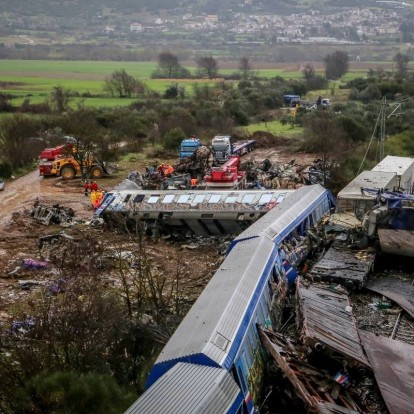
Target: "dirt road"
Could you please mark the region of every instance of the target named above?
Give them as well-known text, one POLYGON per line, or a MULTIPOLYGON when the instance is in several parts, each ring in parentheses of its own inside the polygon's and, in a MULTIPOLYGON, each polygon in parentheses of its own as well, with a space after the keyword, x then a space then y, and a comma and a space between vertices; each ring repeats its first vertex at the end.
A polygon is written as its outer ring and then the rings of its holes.
POLYGON ((46 179, 40 176, 37 170, 7 183, 5 189, 0 194, 0 230, 5 230, 10 224, 13 214, 29 210, 33 205, 36 199, 45 204, 50 205, 58 203, 73 208, 75 212, 83 217, 93 214, 88 197, 83 196, 81 180, 73 180, 73 182, 65 182, 58 178, 50 178, 46 179))

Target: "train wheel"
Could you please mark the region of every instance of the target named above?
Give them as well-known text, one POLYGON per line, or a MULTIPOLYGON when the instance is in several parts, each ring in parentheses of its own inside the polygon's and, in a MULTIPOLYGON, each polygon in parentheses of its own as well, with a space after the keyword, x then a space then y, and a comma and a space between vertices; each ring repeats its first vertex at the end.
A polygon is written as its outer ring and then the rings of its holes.
POLYGON ((61 177, 65 180, 69 180, 74 178, 75 176, 75 171, 73 167, 68 166, 63 168, 62 167, 61 173, 61 177))
POLYGON ((103 170, 102 168, 98 166, 91 167, 90 174, 93 179, 102 178, 103 174, 103 170))

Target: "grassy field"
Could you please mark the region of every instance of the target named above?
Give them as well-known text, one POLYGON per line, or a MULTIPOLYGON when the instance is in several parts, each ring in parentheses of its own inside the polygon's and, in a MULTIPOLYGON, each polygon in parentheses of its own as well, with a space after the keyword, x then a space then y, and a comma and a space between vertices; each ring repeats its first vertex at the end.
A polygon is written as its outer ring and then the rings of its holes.
POLYGON ((264 122, 253 124, 248 125, 250 126, 239 128, 240 131, 245 131, 251 133, 258 131, 264 131, 269 132, 275 135, 281 135, 287 137, 300 135, 302 131, 302 128, 288 124, 282 124, 278 121, 273 121, 265 123, 264 122))
MULTIPOLYGON (((96 95, 102 94, 104 82, 114 71, 124 69, 129 74, 145 82, 150 89, 162 94, 171 83, 178 83, 184 87, 187 94, 191 95, 194 83, 202 83, 213 84, 215 81, 205 80, 166 80, 151 79, 151 74, 156 68, 156 62, 112 62, 90 61, 52 61, 30 60, 0 60, 0 82, 5 82, 0 87, 0 93, 11 94, 16 98, 12 101, 15 106, 22 104, 23 100, 29 98, 31 103, 41 103, 49 96, 54 86, 60 86, 78 93, 96 95)), ((297 64, 284 64, 276 65, 272 69, 267 63, 265 68, 255 70, 259 76, 270 78, 276 76, 280 76, 286 78, 299 79, 303 76, 297 64)), ((88 98, 81 99, 84 105, 100 107, 128 105, 132 100, 111 98, 88 98)), ((359 66, 352 68, 348 74, 344 76, 344 81, 358 77, 365 76, 367 68, 379 66, 377 61, 372 65, 368 62, 363 67, 359 66)), ((237 66, 233 68, 226 67, 218 72, 223 75, 227 75, 237 71, 237 66)), ((186 66, 193 74, 197 70, 194 66, 186 66)))

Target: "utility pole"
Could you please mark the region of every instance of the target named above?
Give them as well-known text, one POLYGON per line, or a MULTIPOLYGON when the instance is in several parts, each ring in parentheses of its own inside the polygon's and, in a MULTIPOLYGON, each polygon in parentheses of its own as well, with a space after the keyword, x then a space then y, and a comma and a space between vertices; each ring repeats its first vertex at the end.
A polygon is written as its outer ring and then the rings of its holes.
POLYGON ((385 131, 386 111, 387 104, 386 99, 384 95, 381 105, 380 116, 380 120, 379 124, 380 128, 379 143, 379 161, 382 161, 384 157, 385 141, 385 131))

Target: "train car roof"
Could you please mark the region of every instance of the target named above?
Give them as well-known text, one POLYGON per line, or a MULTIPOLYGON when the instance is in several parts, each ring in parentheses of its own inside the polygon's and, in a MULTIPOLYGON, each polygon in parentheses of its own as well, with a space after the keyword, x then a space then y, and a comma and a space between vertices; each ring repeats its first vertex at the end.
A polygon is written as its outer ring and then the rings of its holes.
POLYGON ((374 167, 371 171, 376 171, 395 172, 399 176, 404 175, 406 172, 411 170, 414 163, 414 158, 406 157, 394 156, 388 155, 374 167))
POLYGON ((124 414, 163 414, 168 413, 183 414, 235 413, 242 403, 243 399, 240 389, 230 374, 223 369, 185 363, 179 363, 160 378, 128 409, 124 414))
POLYGON ((384 171, 373 171, 364 171, 356 177, 345 187, 339 192, 337 196, 338 200, 342 198, 355 199, 371 199, 375 197, 371 195, 363 194, 362 195, 361 188, 374 188, 383 189, 387 188, 392 189, 397 183, 397 176, 396 172, 384 171))
POLYGON ((232 254, 228 255, 166 345, 157 359, 148 379, 147 385, 152 384, 156 379, 180 360, 214 366, 222 366, 229 370, 246 330, 266 281, 277 253, 275 244, 271 240, 255 238, 243 241, 236 246, 232 254))
POLYGON ((296 223, 301 221, 300 215, 311 211, 328 192, 334 205, 334 200, 330 192, 323 187, 318 185, 305 186, 298 189, 294 192, 289 194, 283 201, 272 209, 259 220, 258 220, 242 233, 234 239, 230 247, 231 250, 237 243, 243 240, 259 236, 264 234, 273 241, 278 235, 282 239, 286 236, 285 232, 289 232, 296 223))

